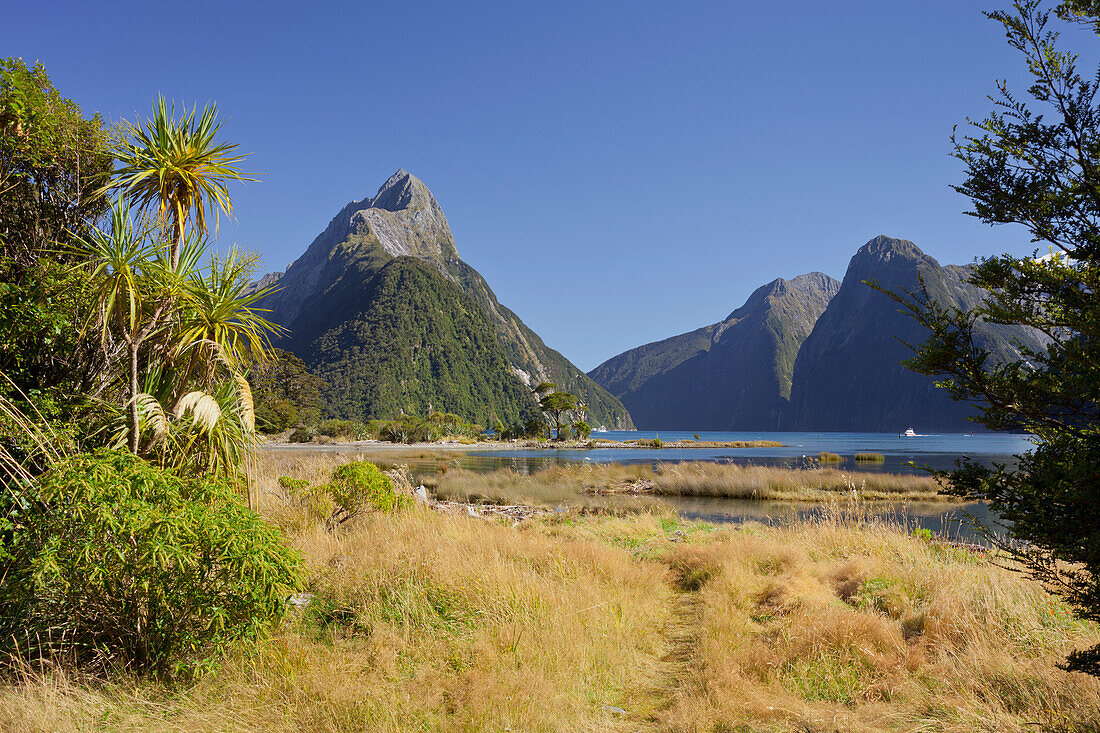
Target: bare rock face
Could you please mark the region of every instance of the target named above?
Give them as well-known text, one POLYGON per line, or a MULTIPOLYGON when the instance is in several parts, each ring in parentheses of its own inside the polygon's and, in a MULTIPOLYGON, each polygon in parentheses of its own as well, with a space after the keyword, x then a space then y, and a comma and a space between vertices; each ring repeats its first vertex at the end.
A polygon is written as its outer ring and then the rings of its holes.
POLYGON ((372 233, 386 252, 393 256, 411 256, 442 264, 449 260, 458 258, 458 253, 446 218, 439 204, 424 184, 417 178, 403 170, 398 170, 379 190, 375 197, 364 202, 366 204, 351 216, 351 229, 372 233))
MULTIPOLYGON (((911 426, 919 432, 961 432, 977 428, 966 419, 974 413, 973 405, 952 401, 946 391, 936 388, 932 378, 912 372, 900 363, 913 355, 907 344, 919 345, 925 341, 929 332, 899 310, 901 306, 866 283, 873 281, 887 290, 918 292, 922 282, 930 297, 942 306, 971 310, 985 298, 985 291, 966 282, 969 268, 940 264, 910 241, 879 235, 860 248, 852 258, 840 289, 800 349, 794 369, 790 421, 805 430, 897 432, 911 426)), ((1035 330, 979 322, 974 329, 977 343, 989 352, 991 362, 1002 363, 1021 359, 1016 340, 1030 348, 1042 349, 1047 339, 1035 330)))
MULTIPOLYGON (((292 330, 282 344, 309 363, 321 357, 316 347, 319 338, 341 327, 334 320, 332 302, 339 301, 338 318, 355 318, 359 312, 370 310, 371 280, 390 260, 408 256, 432 266, 452 285, 476 302, 496 330, 496 337, 508 360, 512 376, 522 387, 549 381, 579 396, 588 406, 591 422, 623 428, 633 427, 628 413, 621 403, 593 382, 559 353, 547 347, 516 315, 500 303, 483 277, 460 258, 444 211, 423 181, 400 169, 385 182, 374 197, 349 202, 284 274, 268 274, 258 284, 277 284, 279 289, 260 304, 272 311, 270 319, 292 330)), ((352 343, 346 348, 353 352, 358 348, 352 343)))
POLYGON ((289 324, 301 316, 303 307, 334 274, 330 266, 335 250, 353 234, 362 240, 374 240, 388 256, 412 256, 430 261, 446 273, 446 262, 459 258, 446 216, 424 182, 400 168, 382 186, 374 197, 351 202, 343 207, 301 257, 289 266, 285 273, 268 273, 257 283, 256 287, 279 283, 280 291, 267 298, 264 306, 273 309, 280 323, 289 324))
POLYGON ((784 430, 795 358, 803 342, 841 284, 823 273, 810 273, 788 280, 778 279, 755 290, 743 305, 718 323, 626 352, 598 366, 589 375, 623 401, 640 428, 703 430, 784 430))
MULTIPOLYGON (((860 248, 851 260, 842 284, 820 273, 771 282, 754 292, 744 304, 721 322, 625 352, 596 367, 589 375, 623 401, 640 427, 659 429, 859 431, 896 432, 911 426, 920 432, 961 432, 977 428, 966 418, 974 413, 973 405, 955 402, 928 377, 911 371, 900 363, 913 355, 907 344, 921 344, 929 334, 900 310, 893 300, 866 284, 872 280, 888 290, 917 290, 922 282, 931 298, 943 306, 971 310, 985 297, 985 292, 967 282, 969 268, 941 264, 908 241, 879 235, 860 248)), ((1021 359, 1020 346, 1042 350, 1047 338, 1035 330, 980 322, 975 327, 975 339, 997 364, 1021 359)))

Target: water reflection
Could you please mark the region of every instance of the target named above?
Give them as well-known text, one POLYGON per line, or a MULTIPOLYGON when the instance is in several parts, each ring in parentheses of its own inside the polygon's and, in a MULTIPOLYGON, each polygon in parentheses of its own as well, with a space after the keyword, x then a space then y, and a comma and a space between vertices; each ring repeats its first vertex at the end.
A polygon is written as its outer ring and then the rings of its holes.
MULTIPOLYGON (((581 450, 537 450, 465 452, 428 450, 419 455, 387 450, 380 451, 374 446, 343 445, 310 447, 325 452, 366 456, 381 466, 406 465, 414 477, 425 477, 456 468, 479 472, 489 472, 506 469, 521 475, 529 475, 553 465, 581 462, 651 464, 655 471, 660 463, 699 460, 716 462, 778 466, 790 468, 808 468, 814 464, 805 456, 735 456, 728 449, 708 458, 706 449, 676 450, 615 449, 581 450)), ((684 518, 718 524, 739 524, 752 521, 775 525, 822 519, 831 509, 820 504, 702 497, 577 496, 576 501, 556 508, 564 511, 572 508, 641 509, 664 506, 676 511, 684 518)), ((1005 531, 984 503, 957 504, 906 502, 865 502, 859 510, 869 518, 900 524, 909 529, 928 529, 935 535, 956 541, 988 545, 972 523, 976 520, 1001 537, 1005 531)), ((845 470, 918 473, 919 469, 902 462, 898 456, 888 456, 885 463, 872 464, 856 463, 850 458, 829 466, 845 470)), ((929 453, 920 456, 924 462, 938 468, 950 468, 960 453, 929 453)), ((971 457, 987 464, 1010 461, 1012 456, 976 452, 971 457)))
MULTIPOLYGON (((855 509, 863 518, 901 525, 909 531, 927 528, 933 535, 950 540, 988 546, 989 542, 974 525, 975 521, 991 529, 998 536, 1003 536, 1004 529, 985 503, 948 504, 929 502, 868 502, 855 509)), ((660 499, 684 518, 718 524, 741 524, 747 522, 758 522, 771 525, 780 525, 803 521, 816 521, 846 509, 815 504, 769 501, 756 501, 702 497, 663 497, 660 499)))

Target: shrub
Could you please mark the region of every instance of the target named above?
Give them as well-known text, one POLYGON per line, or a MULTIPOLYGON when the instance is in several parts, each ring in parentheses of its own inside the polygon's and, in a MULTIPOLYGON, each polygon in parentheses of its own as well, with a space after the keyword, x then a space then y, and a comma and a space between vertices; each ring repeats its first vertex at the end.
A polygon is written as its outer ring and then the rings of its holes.
POLYGON ((322 487, 330 496, 334 505, 333 511, 328 523, 332 527, 343 523, 369 509, 387 512, 391 512, 408 504, 410 498, 396 493, 392 481, 377 466, 367 461, 355 461, 338 467, 334 472, 331 481, 326 487, 322 487))
POLYGON ((823 463, 838 463, 842 461, 842 457, 837 454, 825 451, 822 451, 818 457, 819 461, 823 463))
POLYGON ((857 453, 854 457, 855 461, 860 462, 885 462, 885 455, 878 453, 857 453))
POLYGON ((372 437, 373 432, 370 426, 358 421, 335 419, 320 421, 317 428, 317 434, 337 439, 366 440, 372 437))
POLYGON ((259 638, 285 611, 285 598, 299 586, 299 556, 281 543, 279 532, 239 504, 233 487, 219 480, 180 477, 127 453, 103 451, 62 460, 30 486, 23 512, 15 521, 0 572, 0 650, 26 656, 62 658, 101 671, 116 664, 135 672, 171 676, 196 672, 214 666, 217 653, 234 640, 259 638))
POLYGON ((579 421, 572 426, 577 438, 584 440, 586 440, 590 437, 592 430, 589 424, 585 421, 579 421))
POLYGON ((307 428, 296 428, 287 440, 292 443, 307 443, 312 441, 314 436, 314 432, 307 428))
POLYGON ((663 447, 663 443, 659 437, 655 437, 652 442, 652 447, 659 449, 663 447))

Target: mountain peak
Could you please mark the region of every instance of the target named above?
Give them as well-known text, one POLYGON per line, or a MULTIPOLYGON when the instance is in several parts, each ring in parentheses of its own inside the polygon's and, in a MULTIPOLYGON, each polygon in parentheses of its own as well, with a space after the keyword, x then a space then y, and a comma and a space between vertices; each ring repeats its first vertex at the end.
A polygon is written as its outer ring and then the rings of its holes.
POLYGON ((855 258, 871 258, 883 261, 888 261, 894 257, 898 256, 908 259, 919 259, 927 256, 912 241, 890 237, 886 235, 878 235, 870 240, 857 251, 855 258))
POLYGON ((375 196, 367 202, 370 207, 388 210, 394 212, 410 209, 422 209, 441 210, 438 203, 425 184, 419 179, 403 169, 399 168, 379 189, 375 196))

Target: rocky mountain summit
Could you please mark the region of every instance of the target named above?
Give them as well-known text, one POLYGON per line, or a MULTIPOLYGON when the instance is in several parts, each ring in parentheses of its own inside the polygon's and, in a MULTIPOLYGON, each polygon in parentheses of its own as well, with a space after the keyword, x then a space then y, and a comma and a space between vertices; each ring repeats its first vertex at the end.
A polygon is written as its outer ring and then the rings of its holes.
MULTIPOLYGON (((879 235, 857 250, 841 283, 819 273, 771 282, 754 292, 743 306, 719 323, 624 352, 599 366, 589 374, 624 402, 639 427, 662 429, 858 431, 895 432, 911 426, 925 432, 974 430, 971 405, 954 402, 927 377, 909 371, 899 363, 912 355, 906 344, 921 344, 928 335, 887 296, 867 285, 870 280, 889 290, 918 291, 922 278, 929 295, 942 305, 970 309, 983 298, 984 292, 966 282, 968 267, 943 266, 908 241, 879 235)), ((1018 344, 1040 349, 1045 342, 1042 334, 1022 328, 980 323, 974 333, 994 363, 1020 359, 1018 344)))
POLYGON ((633 427, 625 407, 557 352, 547 347, 513 312, 501 305, 483 277, 460 258, 443 209, 422 180, 400 169, 383 184, 375 196, 347 203, 300 257, 283 272, 266 275, 258 284, 275 284, 279 289, 259 305, 271 309, 271 320, 291 330, 279 345, 297 354, 331 385, 330 403, 334 414, 349 417, 385 417, 403 410, 444 409, 487 422, 497 418, 507 423, 535 405, 529 387, 549 380, 587 403, 590 423, 624 428, 633 427))
POLYGON ((781 430, 787 415, 795 356, 841 283, 821 273, 809 273, 790 280, 778 279, 754 291, 746 302, 723 320, 694 331, 633 349, 602 363, 589 374, 622 400, 639 426, 669 429, 717 430, 744 429, 781 430))
MULTIPOLYGON (((860 248, 851 260, 841 286, 799 352, 795 365, 790 406, 792 421, 804 429, 846 431, 897 431, 912 426, 920 432, 961 432, 977 428, 965 418, 974 413, 972 405, 954 401, 928 377, 913 372, 899 363, 913 355, 907 344, 920 345, 927 337, 927 331, 901 311, 894 301, 866 284, 871 280, 887 290, 918 292, 922 281, 930 297, 943 306, 970 310, 984 298, 984 291, 966 282, 968 267, 943 266, 908 241, 879 235, 860 248)), ((990 353, 991 362, 1003 363, 1021 358, 1015 340, 1030 348, 1042 348, 1046 338, 1035 330, 979 322, 974 329, 978 345, 990 353)))

